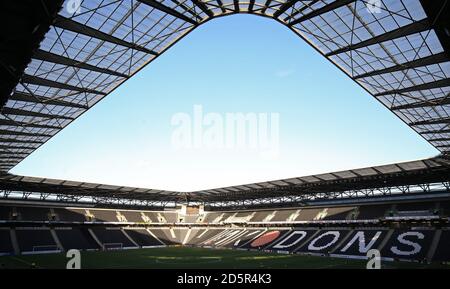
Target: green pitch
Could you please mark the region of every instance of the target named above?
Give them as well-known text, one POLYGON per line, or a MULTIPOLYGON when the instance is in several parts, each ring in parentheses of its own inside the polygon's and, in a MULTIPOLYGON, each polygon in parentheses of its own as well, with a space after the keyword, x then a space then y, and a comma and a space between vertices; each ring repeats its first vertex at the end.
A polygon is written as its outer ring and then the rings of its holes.
MULTIPOLYGON (((178 247, 166 247, 164 248, 157 248, 111 251, 81 252, 81 265, 82 269, 101 268, 148 268, 171 269, 188 269, 193 268, 200 269, 204 268, 213 269, 230 269, 234 268, 243 269, 268 268, 313 268, 317 269, 334 268, 365 268, 366 261, 298 255, 290 255, 249 251, 178 247)), ((7 256, 0 257, 0 267, 5 268, 65 268, 68 260, 64 254, 47 254, 41 255, 7 256)), ((382 262, 382 268, 425 268, 444 267, 440 265, 427 265, 411 263, 404 263, 382 262)))

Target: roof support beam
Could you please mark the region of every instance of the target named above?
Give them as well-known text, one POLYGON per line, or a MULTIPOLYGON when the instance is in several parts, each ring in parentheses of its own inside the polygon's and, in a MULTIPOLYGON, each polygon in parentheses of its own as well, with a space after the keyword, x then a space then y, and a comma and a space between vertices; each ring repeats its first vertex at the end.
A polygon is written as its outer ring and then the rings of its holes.
POLYGON ((400 89, 396 89, 387 91, 373 95, 376 97, 392 94, 398 94, 415 91, 419 91, 421 90, 438 88, 450 86, 450 78, 446 78, 448 79, 443 79, 436 81, 408 87, 400 89))
POLYGON ((430 119, 421 121, 413 122, 408 125, 412 126, 425 125, 442 124, 450 124, 450 118, 441 118, 437 119, 430 119))
POLYGON ((266 0, 266 1, 263 8, 262 7, 261 13, 264 14, 270 5, 272 1, 273 0, 266 0))
POLYGON ((250 0, 249 6, 248 10, 251 12, 255 11, 254 10, 255 2, 257 0, 250 0))
POLYGON ((10 159, 23 160, 24 158, 24 157, 11 154, 7 155, 9 154, 3 154, 2 152, 2 156, 1 154, 0 158, 5 159, 10 159))
POLYGON ((4 114, 13 115, 27 116, 32 117, 51 118, 55 118, 72 120, 73 118, 61 115, 56 115, 39 112, 32 111, 21 109, 12 108, 8 107, 4 107, 1 112, 4 114))
POLYGON ((448 17, 450 8, 450 1, 446 0, 445 1, 441 1, 419 0, 426 14, 430 20, 434 25, 434 30, 443 48, 446 53, 450 53, 450 39, 448 29, 450 26, 450 18, 448 17))
POLYGON ((396 65, 383 69, 373 71, 358 75, 352 79, 357 79, 362 78, 390 73, 404 70, 419 67, 430 65, 443 62, 450 61, 449 56, 444 52, 440 52, 442 53, 435 54, 408 62, 396 65))
POLYGON ((0 135, 9 135, 26 136, 30 136, 47 137, 51 137, 52 135, 45 134, 41 133, 25 132, 21 131, 16 131, 0 129, 0 135))
POLYGON ((320 15, 350 4, 356 1, 357 0, 336 0, 336 1, 317 9, 289 23, 288 25, 291 26, 295 25, 299 23, 310 19, 320 15))
POLYGON ((364 41, 344 47, 331 52, 325 55, 327 57, 354 50, 376 44, 406 36, 414 34, 428 30, 433 28, 426 17, 425 19, 400 27, 399 28, 385 33, 368 39, 364 41))
POLYGON ((239 0, 235 0, 233 1, 234 3, 234 8, 236 12, 239 12, 240 11, 239 0))
POLYGON ((444 129, 440 130, 432 130, 428 131, 420 132, 420 134, 439 134, 450 133, 450 129, 444 129))
POLYGON ((445 96, 447 97, 443 97, 429 100, 412 103, 391 107, 391 110, 395 110, 408 109, 426 107, 444 105, 449 105, 450 103, 450 96, 445 96))
POLYGON ((209 9, 208 9, 207 5, 202 2, 202 0, 191 0, 193 4, 199 8, 206 14, 210 17, 213 17, 214 15, 214 13, 209 9))
POLYGON ((431 142, 446 141, 450 141, 450 138, 448 137, 444 137, 440 138, 430 139, 427 141, 431 142))
POLYGON ((198 22, 197 22, 190 18, 171 8, 166 6, 161 3, 154 0, 136 0, 142 3, 157 9, 170 15, 177 18, 194 25, 198 25, 198 22))
POLYGON ((277 18, 285 12, 291 7, 295 5, 299 0, 289 0, 285 2, 285 3, 281 5, 279 9, 273 14, 274 18, 277 18))
POLYGON ((34 123, 31 123, 16 121, 8 119, 0 119, 0 125, 8 126, 27 127, 41 128, 50 129, 61 129, 61 127, 57 126, 34 123))
POLYGON ((26 102, 37 103, 53 105, 69 107, 85 109, 89 109, 88 108, 87 106, 74 103, 58 99, 53 99, 49 97, 48 97, 33 95, 27 93, 21 92, 17 92, 17 91, 9 97, 9 100, 23 101, 26 102))
POLYGON ((190 7, 182 3, 183 1, 180 2, 179 0, 172 0, 172 2, 173 2, 183 9, 185 11, 194 17, 201 22, 203 19, 197 12, 196 13, 194 7, 190 7))
POLYGON ((223 7, 223 2, 220 0, 216 0, 216 1, 218 4, 223 13, 226 13, 226 10, 224 6, 223 7))
POLYGON ((104 68, 102 68, 79 61, 70 58, 55 54, 51 52, 46 51, 39 49, 33 54, 32 58, 43 61, 51 62, 57 64, 79 68, 97 72, 116 76, 124 78, 129 78, 129 76, 121 73, 117 72, 104 68))
POLYGON ((304 6, 299 9, 295 11, 293 11, 293 13, 284 18, 284 21, 288 21, 288 20, 293 18, 304 11, 305 10, 309 8, 321 0, 312 0, 304 4, 304 6))
POLYGON ((29 140, 15 139, 8 138, 4 138, 0 136, 0 143, 19 143, 30 144, 37 143, 35 144, 40 144, 44 141, 29 140))
POLYGON ((38 85, 50 87, 75 91, 82 93, 91 93, 101 95, 106 95, 106 93, 99 91, 94 90, 71 85, 64 83, 59 82, 31 75, 25 74, 22 77, 22 82, 29 84, 36 85, 38 85))
POLYGON ((24 147, 20 146, 0 145, 0 149, 13 150, 33 150, 36 148, 32 147, 24 147))
POLYGON ((74 32, 98 39, 107 42, 119 45, 139 51, 153 55, 157 55, 158 53, 150 50, 146 48, 123 40, 108 34, 101 31, 75 21, 73 19, 64 17, 59 14, 53 24, 56 27, 74 32))

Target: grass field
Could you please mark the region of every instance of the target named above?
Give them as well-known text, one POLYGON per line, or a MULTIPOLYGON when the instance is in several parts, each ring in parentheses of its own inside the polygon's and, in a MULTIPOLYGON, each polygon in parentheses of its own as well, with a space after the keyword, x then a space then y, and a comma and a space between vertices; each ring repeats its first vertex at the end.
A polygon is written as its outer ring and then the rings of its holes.
MULTIPOLYGON (((333 268, 365 268, 365 261, 301 255, 289 255, 250 251, 177 247, 168 247, 164 248, 157 248, 111 251, 81 252, 81 268, 86 269, 150 268, 167 269, 232 269, 283 268, 313 268, 318 269, 333 268)), ((61 268, 65 268, 68 258, 63 254, 41 254, 39 255, 9 256, 0 257, 0 265, 4 268, 61 268)), ((450 269, 450 267, 436 264, 429 265, 413 263, 395 262, 382 262, 382 268, 445 268, 450 269)))

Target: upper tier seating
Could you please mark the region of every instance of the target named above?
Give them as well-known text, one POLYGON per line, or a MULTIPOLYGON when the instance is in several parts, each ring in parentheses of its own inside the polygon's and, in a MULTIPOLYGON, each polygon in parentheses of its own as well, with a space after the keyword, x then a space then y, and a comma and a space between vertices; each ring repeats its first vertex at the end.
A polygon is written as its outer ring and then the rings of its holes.
POLYGON ((441 201, 439 204, 439 210, 441 215, 443 216, 450 217, 450 201, 441 201))
POLYGON ((346 220, 353 219, 355 218, 355 214, 354 214, 356 207, 336 207, 334 208, 329 208, 327 209, 327 213, 323 220, 346 220))
POLYGON ((69 221, 76 222, 82 222, 86 221, 85 212, 85 210, 76 209, 62 208, 54 208, 53 210, 55 214, 58 221, 64 221, 71 222, 69 221))
POLYGON ((301 208, 299 214, 295 220, 296 221, 310 221, 314 220, 321 211, 323 211, 323 209, 321 208, 301 208))
POLYGON ((296 212, 296 210, 277 210, 273 218, 270 220, 275 222, 282 221, 287 221, 287 220, 290 216, 296 212))
POLYGON ((98 222, 118 222, 117 214, 115 210, 106 210, 90 209, 89 212, 94 216, 94 220, 98 222))
POLYGON ((358 212, 357 219, 362 220, 377 219, 385 217, 389 209, 390 210, 392 206, 393 205, 363 205, 358 208, 358 212))
POLYGON ((11 207, 7 206, 0 206, 0 220, 10 220, 11 214, 11 207))
POLYGON ((19 220, 26 221, 48 221, 52 218, 49 217, 51 216, 49 208, 33 207, 16 207, 19 218, 19 220))

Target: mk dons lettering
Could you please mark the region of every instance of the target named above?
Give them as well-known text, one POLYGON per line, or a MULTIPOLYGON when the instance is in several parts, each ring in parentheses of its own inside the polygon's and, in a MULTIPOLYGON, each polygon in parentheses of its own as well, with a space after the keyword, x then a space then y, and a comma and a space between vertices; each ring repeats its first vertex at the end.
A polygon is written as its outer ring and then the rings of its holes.
POLYGON ((308 246, 308 250, 311 251, 318 251, 322 250, 331 246, 338 241, 338 240, 340 236, 340 232, 338 231, 329 231, 320 235, 313 240, 308 246), (330 242, 325 244, 321 246, 316 246, 316 243, 324 237, 332 234, 333 238, 330 242))
MULTIPOLYGON (((343 243, 341 249, 335 253, 361 254, 365 255, 383 240, 384 236, 382 230, 378 231, 354 231, 352 236, 348 240, 343 243), (349 249, 357 245, 357 250, 353 251, 349 249)), ((393 241, 386 249, 395 254, 393 255, 406 257, 415 255, 421 252, 422 248, 423 248, 419 241, 426 239, 423 233, 415 231, 409 231, 399 235, 391 241, 393 241)), ((313 251, 318 252, 327 249, 332 249, 337 243, 341 236, 341 232, 337 231, 328 231, 321 233, 305 245, 308 251, 313 251)), ((296 230, 291 232, 272 246, 272 250, 283 250, 296 251, 301 242, 307 240, 308 233, 310 234, 314 231, 308 231, 296 230)))
POLYGON ((396 246, 391 247, 391 252, 397 255, 402 256, 409 256, 414 255, 420 252, 422 248, 419 244, 406 239, 406 238, 410 236, 415 237, 420 240, 424 239, 425 237, 423 233, 419 232, 407 232, 400 234, 397 238, 398 242, 404 245, 410 246, 412 250, 404 251, 400 249, 396 246))
POLYGON ((356 241, 360 242, 358 244, 358 251, 361 253, 366 253, 371 249, 378 239, 382 233, 382 231, 377 231, 373 238, 372 238, 368 244, 366 244, 365 236, 365 232, 363 231, 358 231, 349 242, 348 244, 339 251, 344 252, 346 252, 356 241))
POLYGON ((301 241, 307 236, 307 232, 305 231, 294 231, 291 233, 274 246, 273 245, 273 249, 285 249, 293 247, 293 246, 298 244, 301 241))

